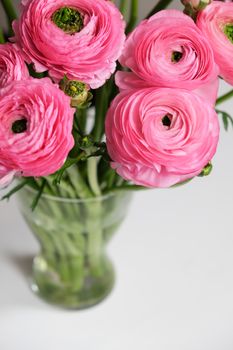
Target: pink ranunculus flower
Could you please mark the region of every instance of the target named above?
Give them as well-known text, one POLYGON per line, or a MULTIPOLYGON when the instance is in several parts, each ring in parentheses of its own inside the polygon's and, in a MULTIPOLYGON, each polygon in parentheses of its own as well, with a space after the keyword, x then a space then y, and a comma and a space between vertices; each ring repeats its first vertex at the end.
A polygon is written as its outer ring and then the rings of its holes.
POLYGON ((21 5, 22 12, 19 20, 14 22, 13 26, 15 33, 14 39, 22 50, 25 58, 28 63, 33 62, 37 72, 42 72, 48 70, 51 77, 58 81, 66 75, 70 80, 78 80, 90 85, 94 89, 102 86, 115 70, 117 60, 121 54, 125 40, 124 30, 125 26, 121 13, 111 1, 95 0, 24 0, 21 5), (67 16, 61 11, 67 11, 67 16))
POLYGON ((151 187, 161 187, 165 188, 186 180, 198 175, 213 157, 216 151, 219 137, 219 125, 217 116, 213 106, 197 95, 187 90, 166 88, 148 89, 120 93, 113 102, 107 114, 106 125, 107 148, 112 160, 112 166, 124 179, 129 180, 136 184, 151 187))
POLYGON ((4 44, 0 44, 0 89, 6 86, 13 81, 29 79, 29 73, 26 64, 23 59, 21 52, 12 44, 8 43, 4 44))
POLYGON ((70 98, 63 93, 49 78, 43 79, 33 79, 29 81, 16 81, 0 91, 0 185, 6 185, 14 175, 21 175, 27 177, 32 176, 36 177, 45 176, 52 174, 61 168, 74 144, 72 130, 74 110, 70 106, 70 98))
POLYGON ((233 3, 216 1, 214 1, 202 11, 199 14, 197 18, 197 25, 211 45, 214 52, 216 62, 219 66, 220 70, 220 75, 229 83, 233 85, 233 18, 233 3))
POLYGON ((178 10, 163 10, 153 16, 149 19, 144 21, 131 33, 126 41, 125 48, 119 62, 124 66, 130 68, 133 73, 127 77, 128 85, 135 85, 135 78, 144 87, 146 85, 160 87, 167 87, 184 88, 189 90, 193 90, 217 80, 219 70, 214 60, 212 48, 192 19, 178 10))

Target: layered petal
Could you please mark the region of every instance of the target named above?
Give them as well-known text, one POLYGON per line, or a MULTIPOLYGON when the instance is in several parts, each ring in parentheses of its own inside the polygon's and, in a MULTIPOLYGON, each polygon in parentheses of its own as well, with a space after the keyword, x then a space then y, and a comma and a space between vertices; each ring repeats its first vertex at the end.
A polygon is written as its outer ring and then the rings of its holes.
MULTIPOLYGON (((131 72, 118 71, 115 75, 115 81, 117 86, 119 87, 120 91, 135 90, 139 90, 145 88, 149 88, 153 87, 153 83, 152 81, 146 81, 138 77, 135 73, 131 72)), ((199 87, 194 89, 193 92, 197 94, 205 99, 214 106, 216 104, 216 100, 218 95, 219 85, 219 79, 217 78, 214 80, 204 84, 199 87)), ((154 87, 157 88, 156 84, 155 83, 154 87)))
POLYGON ((204 10, 199 13, 197 20, 197 25, 204 35, 208 41, 212 48, 214 53, 215 59, 220 69, 220 75, 229 83, 233 86, 233 59, 232 61, 233 53, 233 2, 228 2, 214 1, 209 5, 204 10))
POLYGON ((33 177, 47 176, 55 172, 61 168, 74 144, 72 130, 74 110, 70 106, 70 98, 61 91, 58 86, 52 83, 50 79, 46 78, 38 80, 36 79, 15 82, 0 91, 0 183, 6 184, 11 177, 15 174, 25 176, 35 176, 33 177))
POLYGON ((15 81, 29 79, 29 73, 26 64, 23 59, 23 57, 19 49, 12 44, 8 43, 4 44, 0 44, 0 89, 6 86, 13 81, 15 81))
POLYGON ((211 83, 216 80, 219 72, 218 67, 215 62, 212 48, 192 19, 178 10, 165 10, 159 12, 147 20, 144 20, 129 36, 126 41, 125 48, 119 62, 134 73, 128 80, 129 85, 135 85, 137 78, 144 82, 139 85, 144 87, 146 83, 148 86, 182 88, 192 90, 196 89, 203 85, 211 83))
POLYGON ((165 88, 155 89, 148 88, 134 91, 120 93, 113 102, 108 112, 106 120, 106 128, 107 146, 112 161, 112 167, 125 179, 144 186, 153 187, 167 187, 186 180, 198 175, 215 154, 219 137, 219 125, 217 116, 213 106, 194 93, 184 90, 165 88))
POLYGON ((35 67, 36 71, 41 72, 48 70, 51 77, 58 81, 66 75, 70 80, 76 80, 84 82, 93 88, 97 88, 102 85, 111 75, 115 70, 116 66, 116 62, 122 51, 125 39, 124 30, 125 24, 119 11, 115 5, 110 1, 96 0, 30 0, 26 1, 24 0, 21 5, 21 14, 20 19, 14 22, 13 26, 15 33, 15 38, 13 39, 21 49, 28 63, 33 62, 35 67), (62 8, 68 8, 76 11, 82 17, 83 25, 79 31, 73 33, 65 32, 53 22, 53 15, 62 8))

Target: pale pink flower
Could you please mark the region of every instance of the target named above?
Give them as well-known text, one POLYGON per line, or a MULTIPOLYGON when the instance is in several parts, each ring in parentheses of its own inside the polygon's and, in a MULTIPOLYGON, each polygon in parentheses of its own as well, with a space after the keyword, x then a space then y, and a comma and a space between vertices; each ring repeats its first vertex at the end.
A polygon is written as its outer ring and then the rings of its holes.
MULTIPOLYGON (((143 87, 149 86, 183 88, 190 90, 194 90, 204 85, 216 82, 219 71, 214 59, 212 48, 192 19, 178 10, 164 10, 144 21, 131 33, 126 41, 125 48, 119 62, 125 67, 128 67, 133 73, 127 76, 127 82, 129 86, 136 85, 143 87)), ((122 75, 120 81, 125 73, 117 73, 122 75)))
POLYGON ((22 55, 19 49, 15 48, 13 44, 7 43, 5 44, 0 44, 0 89, 6 86, 13 81, 28 79, 29 77, 29 73, 26 64, 23 59, 22 55))
POLYGON ((220 75, 229 83, 233 85, 233 18, 233 2, 227 2, 213 1, 212 3, 199 13, 197 20, 197 25, 211 45, 214 52, 216 62, 219 66, 220 70, 220 75))
POLYGON ((183 89, 160 88, 156 89, 152 88, 120 93, 113 102, 107 114, 106 125, 107 148, 112 160, 112 166, 120 176, 136 184, 151 187, 168 187, 198 175, 213 157, 216 151, 219 137, 219 125, 217 116, 213 106, 197 95, 183 89))
POLYGON ((66 75, 70 80, 76 80, 84 82, 93 88, 97 88, 104 84, 115 70, 116 66, 116 62, 122 51, 125 39, 124 29, 125 25, 121 14, 117 7, 110 1, 96 0, 24 0, 21 6, 22 12, 19 20, 14 22, 13 26, 15 33, 14 39, 22 50, 25 58, 28 63, 33 62, 37 72, 43 72, 48 70, 50 75, 57 81, 61 79, 66 75), (54 22, 54 13, 65 7, 72 9, 81 16, 83 24, 77 32, 67 32, 57 26, 54 22))
POLYGON ((70 98, 63 93, 49 78, 39 80, 35 79, 15 82, 0 91, 0 185, 4 185, 8 183, 14 175, 31 176, 37 177, 50 175, 61 168, 74 144, 72 133, 73 118, 74 110, 70 106, 70 98))

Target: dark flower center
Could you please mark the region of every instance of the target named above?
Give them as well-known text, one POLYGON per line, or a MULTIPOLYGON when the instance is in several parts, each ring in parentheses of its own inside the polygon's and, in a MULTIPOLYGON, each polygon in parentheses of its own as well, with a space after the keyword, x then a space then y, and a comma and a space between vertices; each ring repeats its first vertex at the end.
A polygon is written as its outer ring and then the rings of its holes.
POLYGON ((171 117, 168 115, 167 115, 163 117, 162 120, 162 124, 167 127, 169 128, 171 125, 171 117))
POLYGON ((233 45, 233 23, 229 23, 231 24, 227 24, 224 28, 224 32, 227 37, 231 42, 233 45))
POLYGON ((59 9, 52 15, 52 21, 61 29, 66 33, 71 35, 79 32, 83 29, 84 25, 84 19, 83 17, 78 10, 71 8, 67 7, 63 7, 59 9))
POLYGON ((182 52, 176 51, 175 50, 172 54, 171 58, 172 62, 177 63, 180 61, 183 55, 182 52))
POLYGON ((18 134, 18 133, 22 133, 26 131, 27 129, 27 119, 23 118, 24 119, 16 120, 17 121, 13 122, 12 127, 12 132, 18 134))

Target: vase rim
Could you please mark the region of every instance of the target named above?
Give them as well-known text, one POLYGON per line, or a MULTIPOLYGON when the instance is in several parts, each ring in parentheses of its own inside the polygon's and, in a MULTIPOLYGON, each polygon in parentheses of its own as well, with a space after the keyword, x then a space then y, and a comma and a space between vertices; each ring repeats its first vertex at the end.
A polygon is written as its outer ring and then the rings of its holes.
MULTIPOLYGON (((98 196, 94 197, 80 198, 70 198, 58 196, 55 196, 45 193, 42 194, 41 197, 42 198, 57 202, 70 203, 74 204, 75 203, 92 202, 96 202, 106 200, 115 196, 123 192, 130 192, 132 191, 116 190, 118 191, 114 191, 98 196)), ((25 186, 25 189, 30 192, 35 194, 37 193, 36 190, 35 190, 29 186, 25 186)))

